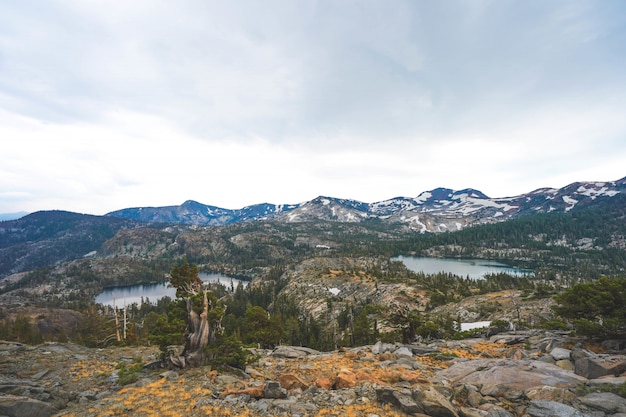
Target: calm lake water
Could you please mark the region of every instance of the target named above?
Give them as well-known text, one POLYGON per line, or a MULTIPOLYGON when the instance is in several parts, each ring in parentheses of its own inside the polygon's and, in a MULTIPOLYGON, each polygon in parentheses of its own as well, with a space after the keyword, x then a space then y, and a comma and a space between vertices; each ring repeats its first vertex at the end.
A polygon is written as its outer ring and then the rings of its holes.
POLYGON ((426 274, 435 274, 441 272, 454 274, 464 277, 468 276, 473 279, 481 279, 487 274, 499 273, 503 272, 508 274, 520 276, 533 274, 532 270, 520 268, 512 267, 501 262, 481 259, 459 259, 445 258, 413 257, 399 256, 394 260, 399 260, 403 262, 407 268, 415 272, 422 272, 426 274))
MULTIPOLYGON (((156 284, 142 284, 129 286, 108 288, 96 297, 95 302, 105 305, 122 307, 125 305, 130 305, 134 303, 141 304, 142 300, 148 300, 153 303, 159 299, 168 296, 174 300, 176 291, 173 287, 170 287, 168 282, 156 284)), ((199 273, 199 277, 205 282, 219 283, 230 289, 231 281, 234 289, 241 283, 245 287, 249 282, 243 281, 220 274, 215 274, 199 273)))

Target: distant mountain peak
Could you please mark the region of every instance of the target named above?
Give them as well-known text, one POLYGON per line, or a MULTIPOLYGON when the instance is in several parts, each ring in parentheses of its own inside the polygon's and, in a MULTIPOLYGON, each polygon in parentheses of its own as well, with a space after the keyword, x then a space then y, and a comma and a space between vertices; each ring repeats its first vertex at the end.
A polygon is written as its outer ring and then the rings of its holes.
POLYGON ((320 195, 307 202, 289 205, 278 205, 267 203, 257 204, 234 210, 205 205, 190 199, 179 206, 126 209, 118 210, 107 215, 141 221, 206 225, 225 225, 235 223, 262 220, 272 220, 288 222, 302 222, 320 220, 342 222, 358 222, 375 219, 387 222, 404 224, 407 228, 424 232, 436 232, 456 230, 476 224, 497 222, 529 214, 558 211, 567 211, 591 204, 598 199, 611 197, 626 191, 626 178, 616 181, 576 182, 560 189, 542 188, 518 196, 502 198, 491 198, 480 191, 472 188, 457 190, 442 187, 423 192, 414 198, 403 197, 372 203, 320 195))

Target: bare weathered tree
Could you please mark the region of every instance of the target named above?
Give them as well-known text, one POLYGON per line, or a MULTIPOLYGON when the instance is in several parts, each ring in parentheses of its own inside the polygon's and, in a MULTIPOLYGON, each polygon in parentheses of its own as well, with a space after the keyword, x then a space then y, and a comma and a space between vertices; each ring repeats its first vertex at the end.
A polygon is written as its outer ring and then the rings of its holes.
POLYGON ((182 266, 175 266, 172 272, 172 277, 170 281, 177 289, 177 297, 184 299, 186 304, 187 318, 187 330, 185 336, 185 348, 180 356, 171 355, 169 359, 172 364, 181 368, 199 366, 203 364, 206 358, 205 349, 209 344, 215 342, 221 329, 221 321, 226 310, 217 304, 217 300, 212 293, 203 287, 198 275, 198 270, 195 265, 189 266, 185 258, 182 266), (202 302, 201 310, 197 311, 194 305, 201 296, 202 302))

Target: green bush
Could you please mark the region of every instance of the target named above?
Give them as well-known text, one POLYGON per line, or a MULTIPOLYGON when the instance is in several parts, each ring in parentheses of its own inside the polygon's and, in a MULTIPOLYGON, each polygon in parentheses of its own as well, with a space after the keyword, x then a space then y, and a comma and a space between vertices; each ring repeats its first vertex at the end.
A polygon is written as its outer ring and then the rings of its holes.
POLYGON ((205 349, 209 364, 217 368, 228 366, 241 369, 245 369, 245 367, 250 361, 250 353, 234 335, 220 335, 214 343, 208 345, 205 349))
POLYGON ((117 365, 116 369, 118 370, 118 384, 123 385, 127 385, 136 382, 139 378, 138 373, 143 370, 143 364, 140 358, 135 358, 134 362, 128 366, 127 362, 121 362, 117 365))
POLYGON ((554 308, 555 312, 563 318, 572 320, 577 334, 593 337, 613 337, 618 336, 626 331, 626 280, 621 278, 609 278, 603 277, 595 281, 577 284, 555 297, 558 305, 554 308))

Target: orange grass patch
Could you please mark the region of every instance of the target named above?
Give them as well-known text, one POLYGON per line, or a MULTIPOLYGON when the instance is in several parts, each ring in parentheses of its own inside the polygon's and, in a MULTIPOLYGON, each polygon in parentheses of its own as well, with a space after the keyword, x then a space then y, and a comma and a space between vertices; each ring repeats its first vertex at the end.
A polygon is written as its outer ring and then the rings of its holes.
POLYGON ((92 378, 98 376, 110 375, 116 368, 117 364, 114 362, 103 362, 91 360, 79 360, 70 367, 70 375, 72 375, 72 381, 77 382, 86 378, 92 378))

